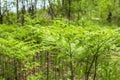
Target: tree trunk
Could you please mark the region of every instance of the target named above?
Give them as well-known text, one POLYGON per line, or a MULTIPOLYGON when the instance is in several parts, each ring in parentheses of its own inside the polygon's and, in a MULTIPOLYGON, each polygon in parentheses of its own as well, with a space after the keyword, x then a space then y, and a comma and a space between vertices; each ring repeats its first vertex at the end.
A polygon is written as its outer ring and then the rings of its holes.
POLYGON ((68 0, 69 9, 68 10, 68 19, 71 20, 71 4, 72 0, 68 0))
POLYGON ((33 3, 33 0, 31 0, 30 11, 29 10, 32 20, 34 17, 34 11, 35 7, 33 3))
POLYGON ((64 17, 64 13, 65 7, 63 6, 65 6, 64 2, 66 1, 62 0, 62 17, 64 17))
POLYGON ((38 0, 35 0, 34 5, 34 15, 33 19, 35 17, 37 8, 37 4, 38 0))
POLYGON ((24 0, 22 0, 22 15, 21 19, 22 21, 22 25, 24 25, 25 19, 24 20, 25 10, 25 6, 24 2, 25 4, 24 0))
POLYGON ((10 18, 9 15, 8 5, 7 2, 8 4, 7 0, 6 1, 6 12, 7 16, 6 14, 6 20, 7 24, 11 24, 10 18))
POLYGON ((19 20, 19 9, 18 11, 19 7, 18 4, 19 6, 18 0, 16 0, 16 7, 17 19, 17 24, 19 20))
POLYGON ((0 24, 4 23, 3 22, 3 18, 1 5, 1 0, 0 1, 0 24))

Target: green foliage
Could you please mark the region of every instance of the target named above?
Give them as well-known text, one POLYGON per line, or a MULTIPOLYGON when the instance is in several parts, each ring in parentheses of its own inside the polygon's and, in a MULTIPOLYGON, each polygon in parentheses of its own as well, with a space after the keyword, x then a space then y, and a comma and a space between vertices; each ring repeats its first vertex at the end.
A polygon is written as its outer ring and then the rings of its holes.
POLYGON ((18 1, 20 0, 12 1, 4 0, 0 1, 1 5, 0 6, 0 23, 3 25, 0 25, 0 80, 90 80, 120 80, 120 71, 119 67, 120 61, 120 28, 117 27, 120 25, 120 0, 42 0, 43 5, 38 8, 39 0, 24 0, 18 1), (16 7, 16 12, 10 11, 12 6, 16 7), (21 6, 18 5, 21 4, 21 6))
MULTIPOLYGON (((94 27, 84 27, 86 28, 81 27, 77 27, 72 25, 66 24, 61 23, 60 21, 56 21, 54 25, 55 26, 50 26, 42 29, 41 31, 43 34, 43 38, 42 36, 45 46, 44 44, 43 49, 48 50, 54 50, 52 49, 57 48, 59 50, 59 54, 57 51, 58 56, 58 60, 60 58, 65 59, 67 63, 76 61, 80 61, 80 63, 83 63, 83 61, 91 63, 92 60, 96 54, 99 56, 98 63, 99 66, 98 69, 101 68, 103 63, 103 65, 110 62, 113 64, 114 62, 112 58, 111 59, 113 52, 112 54, 112 50, 116 49, 117 48, 116 43, 119 44, 120 40, 119 41, 119 36, 120 36, 118 31, 111 29, 103 27, 103 28, 92 26, 94 27), (108 58, 109 61, 106 62, 102 61, 104 62, 100 65, 101 61, 99 61, 105 58, 105 57, 108 58), (72 59, 70 56, 72 53, 72 59), (48 48, 45 48, 46 47, 48 48)), ((108 67, 112 68, 114 74, 114 68, 111 67, 113 66, 105 66, 107 69, 108 67)), ((102 74, 103 77, 102 78, 103 80, 106 75, 103 76, 102 74)), ((103 73, 105 72, 101 72, 101 74, 103 73)), ((116 53, 119 54, 119 53, 120 52, 116 53)), ((84 73, 84 68, 83 71, 84 73)), ((75 67, 75 64, 74 65, 75 67)))
MULTIPOLYGON (((120 47, 120 34, 119 36, 120 29, 118 28, 98 27, 100 26, 96 24, 86 25, 85 27, 75 26, 69 23, 65 23, 68 21, 62 20, 64 21, 56 20, 55 20, 53 25, 47 26, 45 27, 37 24, 33 26, 29 25, 28 25, 21 27, 1 25, 0 30, 0 59, 0 66, 5 64, 6 66, 1 69, 0 70, 0 74, 7 74, 7 76, 5 76, 1 77, 6 79, 11 77, 11 76, 15 77, 16 75, 15 70, 18 69, 18 72, 22 73, 23 71, 27 73, 33 72, 34 68, 38 70, 36 73, 31 74, 26 77, 27 80, 47 79, 45 75, 45 74, 48 70, 47 71, 42 68, 45 64, 47 64, 45 55, 47 56, 50 62, 47 66, 50 69, 48 73, 54 73, 52 66, 48 66, 52 64, 52 62, 55 63, 54 68, 61 70, 64 75, 64 79, 70 79, 71 79, 70 76, 75 75, 74 79, 83 79, 83 75, 89 78, 93 76, 95 74, 97 74, 96 78, 100 80, 107 79, 114 79, 119 80, 119 74, 120 70, 118 66, 119 66, 119 56, 115 55, 119 55, 120 47), (16 63, 22 65, 20 69, 19 65, 15 65, 15 62, 16 63), (7 67, 8 71, 5 70, 7 67), (38 56, 41 55, 42 57, 38 56), (89 76, 86 75, 89 74, 89 76), (66 64, 61 64, 64 63, 66 64), (92 66, 95 65, 97 66, 92 66)), ((54 75, 53 74, 49 74, 48 78, 53 79, 54 79, 54 75)), ((61 76, 57 76, 59 79, 63 79, 61 76)), ((59 72, 56 72, 56 76, 58 73, 59 72)), ((80 25, 83 26, 85 25, 80 25)))

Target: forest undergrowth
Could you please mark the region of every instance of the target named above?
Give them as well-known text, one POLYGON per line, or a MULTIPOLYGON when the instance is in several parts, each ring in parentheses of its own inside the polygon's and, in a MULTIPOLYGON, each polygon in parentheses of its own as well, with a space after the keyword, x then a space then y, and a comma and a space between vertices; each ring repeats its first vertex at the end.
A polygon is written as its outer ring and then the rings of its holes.
POLYGON ((20 26, 10 25, 9 26, 4 24, 0 26, 0 80, 120 80, 120 29, 119 27, 109 26, 104 26, 96 24, 85 24, 74 25, 74 23, 70 24, 64 21, 58 20, 54 20, 53 22, 52 20, 50 25, 44 25, 36 24, 20 26))

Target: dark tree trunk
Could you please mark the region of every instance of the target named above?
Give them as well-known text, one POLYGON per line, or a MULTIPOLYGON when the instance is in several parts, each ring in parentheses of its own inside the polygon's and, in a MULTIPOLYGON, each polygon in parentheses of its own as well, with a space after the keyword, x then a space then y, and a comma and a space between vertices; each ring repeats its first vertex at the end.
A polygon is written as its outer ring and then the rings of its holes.
POLYGON ((68 0, 69 9, 68 10, 68 19, 71 20, 71 4, 72 0, 68 0))
POLYGON ((1 0, 0 1, 0 24, 4 23, 3 22, 3 18, 1 5, 1 0))
POLYGON ((24 2, 25 4, 24 0, 22 0, 22 14, 21 21, 22 19, 21 23, 22 21, 22 25, 24 25, 25 19, 24 20, 25 10, 25 6, 24 2))
POLYGON ((7 0, 6 1, 6 15, 7 13, 6 18, 7 24, 11 24, 10 18, 9 15, 10 17, 9 13, 8 6, 7 2, 8 4, 7 0))
POLYGON ((34 14, 33 19, 36 15, 37 5, 38 0, 35 0, 33 8, 34 9, 33 14, 34 14))
POLYGON ((62 17, 64 17, 64 13, 65 11, 64 12, 65 8, 65 3, 64 5, 65 1, 63 0, 62 1, 62 17))
POLYGON ((30 2, 30 6, 28 10, 30 15, 33 20, 35 12, 35 7, 37 3, 36 4, 36 1, 34 5, 32 0, 30 2))
POLYGON ((18 7, 19 3, 18 0, 16 0, 16 6, 17 18, 17 22, 18 24, 19 16, 19 9, 18 11, 19 7, 19 5, 18 7))
POLYGON ((31 16, 33 20, 34 17, 34 5, 32 3, 32 9, 31 16))

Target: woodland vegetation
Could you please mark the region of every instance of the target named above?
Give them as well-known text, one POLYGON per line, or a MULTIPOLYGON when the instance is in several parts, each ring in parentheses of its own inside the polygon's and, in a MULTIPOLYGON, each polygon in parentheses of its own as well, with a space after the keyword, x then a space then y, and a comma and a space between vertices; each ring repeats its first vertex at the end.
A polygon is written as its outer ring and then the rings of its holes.
POLYGON ((120 0, 0 0, 0 80, 120 80, 120 22, 120 0))

